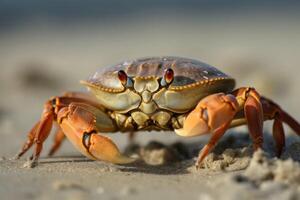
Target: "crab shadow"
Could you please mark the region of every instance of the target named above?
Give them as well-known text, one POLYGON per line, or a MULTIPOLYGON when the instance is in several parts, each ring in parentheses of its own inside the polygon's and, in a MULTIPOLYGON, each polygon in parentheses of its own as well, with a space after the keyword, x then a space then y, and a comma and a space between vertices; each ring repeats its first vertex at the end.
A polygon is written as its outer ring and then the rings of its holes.
MULTIPOLYGON (((168 145, 153 141, 143 147, 139 146, 129 146, 125 149, 125 153, 128 155, 143 151, 143 156, 137 162, 125 165, 115 165, 99 161, 94 161, 80 155, 72 155, 48 157, 42 159, 38 162, 43 165, 54 163, 76 163, 80 166, 80 163, 89 163, 89 165, 84 167, 89 167, 97 169, 104 169, 108 168, 111 171, 129 173, 138 173, 162 175, 189 174, 196 170, 194 170, 195 159, 201 149, 207 142, 200 141, 185 143, 181 143, 181 142, 168 145), (163 164, 149 164, 147 156, 153 159, 153 155, 157 156, 157 152, 161 152, 161 149, 167 157, 163 164)), ((229 148, 233 149, 246 147, 252 144, 249 134, 233 133, 234 134, 229 134, 220 141, 212 152, 219 155, 229 148)), ((275 152, 273 140, 271 134, 265 134, 265 138, 264 149, 273 157, 272 152, 275 152)), ((286 151, 293 160, 300 161, 299 156, 296 158, 290 155, 288 148, 286 151)), ((287 143, 294 141, 295 137, 287 137, 287 143)), ((283 160, 287 157, 283 155, 283 160)), ((235 155, 238 157, 242 155, 235 155)))
POLYGON ((158 175, 170 175, 187 174, 191 173, 189 169, 189 168, 194 167, 194 161, 192 160, 183 160, 183 161, 161 165, 151 165, 143 162, 135 164, 123 166, 122 165, 119 169, 121 172, 134 173, 155 174, 158 175))
MULTIPOLYGON (((197 140, 197 141, 182 143, 184 142, 176 142, 168 145, 155 141, 151 141, 145 146, 140 146, 137 144, 132 144, 127 146, 124 153, 127 155, 137 155, 138 153, 140 159, 137 162, 125 165, 115 165, 99 161, 93 161, 83 156, 73 155, 62 156, 46 157, 40 160, 39 164, 43 165, 47 164, 56 163, 93 163, 91 167, 95 167, 101 169, 109 168, 109 171, 115 171, 127 173, 137 173, 152 174, 163 175, 184 174, 188 174, 195 170, 195 160, 201 148, 205 145, 206 141, 197 140)), ((236 148, 245 145, 248 141, 248 136, 239 136, 239 143, 235 142, 235 136, 228 136, 217 145, 214 151, 222 153, 228 146, 224 145, 229 143, 236 148)))
POLYGON ((86 156, 78 155, 66 155, 64 156, 57 156, 47 157, 43 157, 39 160, 39 164, 45 165, 44 164, 62 163, 86 163, 93 162, 93 160, 91 160, 85 157, 86 156))
POLYGON ((74 163, 74 165, 83 164, 88 163, 89 165, 84 166, 88 168, 90 167, 94 169, 105 169, 110 172, 134 173, 154 174, 161 175, 184 174, 190 173, 188 169, 189 168, 194 166, 194 162, 192 159, 188 159, 176 162, 169 163, 161 165, 154 165, 148 164, 141 160, 134 163, 123 165, 116 165, 100 161, 91 160, 83 156, 79 155, 69 155, 65 156, 44 157, 40 159, 38 165, 42 166, 54 164, 59 164, 74 163))

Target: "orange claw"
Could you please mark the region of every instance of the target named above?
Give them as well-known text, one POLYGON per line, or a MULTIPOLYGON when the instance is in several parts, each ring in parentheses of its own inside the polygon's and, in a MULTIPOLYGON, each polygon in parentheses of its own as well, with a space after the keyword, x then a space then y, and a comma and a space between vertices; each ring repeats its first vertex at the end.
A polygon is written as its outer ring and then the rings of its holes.
POLYGON ((125 156, 124 155, 120 153, 119 149, 117 147, 110 138, 100 135, 96 134, 92 134, 90 137, 90 145, 88 150, 90 154, 98 160, 101 160, 109 162, 116 164, 127 164, 136 161, 136 159, 125 156))
POLYGON ((182 129, 176 129, 175 132, 179 135, 187 137, 200 135, 208 133, 216 129, 221 126, 225 123, 232 120, 238 109, 238 103, 233 95, 227 95, 223 93, 217 93, 219 94, 214 94, 206 97, 201 100, 198 104, 196 108, 188 114, 186 118, 182 129))
MULTIPOLYGON (((185 136, 194 136, 204 134, 211 132, 212 136, 209 141, 200 152, 196 163, 196 167, 199 167, 201 163, 207 155, 213 148, 231 125, 232 121, 239 111, 244 110, 244 116, 248 125, 250 135, 251 135, 254 145, 254 151, 262 147, 263 137, 262 131, 263 129, 263 108, 259 94, 252 88, 240 88, 231 94, 227 94, 222 93, 209 95, 201 100, 193 111, 188 114, 184 122, 182 129, 174 130, 178 135, 185 136)), ((281 137, 282 133, 276 133, 277 138, 281 137)))
POLYGON ((65 107, 59 111, 58 116, 58 122, 62 130, 71 142, 81 153, 90 158, 94 160, 100 160, 110 162, 116 164, 126 164, 134 162, 136 159, 125 156, 121 154, 118 148, 113 142, 112 140, 105 136, 98 134, 99 133, 96 128, 96 118, 93 113, 89 112, 94 108, 88 105, 78 104, 72 103, 69 107, 65 107))
POLYGON ((234 96, 230 94, 228 95, 221 93, 208 96, 201 100, 197 106, 186 118, 182 129, 175 130, 178 135, 185 136, 194 136, 212 132, 212 136, 207 144, 203 148, 199 154, 196 164, 196 167, 199 168, 200 164, 217 143, 224 134, 230 125, 231 122, 238 110, 239 106, 237 101, 234 96))

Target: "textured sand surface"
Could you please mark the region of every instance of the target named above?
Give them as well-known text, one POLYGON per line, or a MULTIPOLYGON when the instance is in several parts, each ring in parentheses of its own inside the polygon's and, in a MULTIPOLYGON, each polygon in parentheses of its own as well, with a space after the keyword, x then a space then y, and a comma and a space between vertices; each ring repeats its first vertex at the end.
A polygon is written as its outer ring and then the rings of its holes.
MULTIPOLYGON (((149 154, 156 158, 156 162, 145 164, 138 164, 126 166, 116 166, 101 162, 93 161, 81 156, 60 156, 52 158, 42 158, 37 167, 31 168, 24 166, 25 160, 14 161, 3 158, 0 162, 0 169, 1 184, 0 193, 7 198, 30 199, 51 199, 55 198, 74 199, 141 199, 166 198, 181 199, 185 198, 194 199, 263 199, 268 198, 293 199, 300 198, 300 164, 293 158, 285 160, 280 160, 270 157, 265 153, 261 151, 256 152, 251 160, 251 148, 242 148, 226 149, 220 144, 217 148, 224 152, 220 154, 215 152, 210 154, 204 161, 203 168, 196 170, 193 159, 185 159, 181 161, 173 162, 165 157, 163 151, 170 151, 172 146, 147 149, 148 154, 142 154, 144 159, 149 160, 149 154), (159 161, 169 161, 162 165, 159 161)), ((290 145, 286 152, 292 154, 299 155, 300 142, 290 145)), ((231 141, 228 137, 223 140, 223 144, 231 141)), ((188 149, 193 145, 181 145, 188 149)), ((240 136, 236 136, 235 140, 240 140, 240 136)), ((179 158, 174 155, 173 160, 179 158)))

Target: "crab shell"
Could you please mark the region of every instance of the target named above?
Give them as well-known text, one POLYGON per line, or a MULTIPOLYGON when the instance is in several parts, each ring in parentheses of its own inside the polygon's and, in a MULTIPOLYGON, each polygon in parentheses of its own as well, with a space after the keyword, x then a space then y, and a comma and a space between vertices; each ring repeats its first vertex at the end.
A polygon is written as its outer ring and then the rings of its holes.
POLYGON ((156 113, 161 113, 160 116, 167 112, 172 114, 177 113, 186 113, 192 110, 200 100, 204 97, 214 93, 232 91, 235 85, 235 80, 214 67, 199 61, 191 59, 176 57, 152 57, 142 59, 127 61, 121 63, 107 68, 102 68, 86 81, 82 81, 94 94, 102 105, 109 110, 119 113, 126 114, 136 112, 140 115, 146 115, 150 117, 156 113), (167 86, 162 86, 160 83, 166 69, 173 69, 174 75, 173 82, 167 86), (132 87, 124 87, 118 77, 118 71, 123 70, 133 81, 132 87))

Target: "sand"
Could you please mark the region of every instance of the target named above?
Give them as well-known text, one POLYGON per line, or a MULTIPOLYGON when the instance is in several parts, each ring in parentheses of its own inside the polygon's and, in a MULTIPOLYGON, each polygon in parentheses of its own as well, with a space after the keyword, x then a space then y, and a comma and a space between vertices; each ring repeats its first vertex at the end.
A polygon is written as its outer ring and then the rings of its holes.
MULTIPOLYGON (((174 145, 165 145, 153 141, 143 147, 134 148, 145 162, 126 166, 118 166, 98 161, 92 161, 80 155, 68 156, 64 155, 51 158, 43 157, 35 168, 26 167, 26 160, 12 160, 2 157, 0 164, 0 176, 1 184, 0 193, 7 198, 16 199, 51 199, 55 198, 74 199, 147 199, 159 198, 186 199, 264 199, 268 198, 293 199, 300 198, 300 166, 296 159, 291 157, 283 160, 272 157, 260 150, 252 154, 251 146, 240 148, 224 148, 234 137, 236 141, 241 141, 248 137, 245 132, 244 134, 233 134, 223 139, 214 152, 210 153, 203 163, 202 168, 197 170, 194 165, 195 157, 186 152, 195 152, 195 144, 188 144, 178 143, 174 145)), ((296 142, 286 148, 285 155, 299 155, 300 142, 296 142)))

